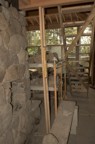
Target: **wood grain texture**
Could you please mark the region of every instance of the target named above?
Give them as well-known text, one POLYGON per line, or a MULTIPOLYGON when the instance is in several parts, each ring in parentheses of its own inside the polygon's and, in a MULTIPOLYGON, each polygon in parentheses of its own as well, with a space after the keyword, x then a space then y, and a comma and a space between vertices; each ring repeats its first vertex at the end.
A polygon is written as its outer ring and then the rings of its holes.
POLYGON ((67 144, 68 138, 69 136, 72 123, 74 111, 75 109, 75 102, 67 101, 62 101, 60 104, 59 108, 58 109, 58 114, 54 122, 50 132, 51 133, 58 139, 59 143, 60 144, 67 144))
POLYGON ((64 4, 65 5, 72 4, 76 3, 74 4, 81 3, 92 2, 95 0, 84 0, 86 1, 82 0, 28 0, 27 4, 25 1, 26 0, 19 0, 19 8, 22 9, 31 9, 36 8, 40 6, 44 7, 48 7, 57 5, 61 5, 64 4))

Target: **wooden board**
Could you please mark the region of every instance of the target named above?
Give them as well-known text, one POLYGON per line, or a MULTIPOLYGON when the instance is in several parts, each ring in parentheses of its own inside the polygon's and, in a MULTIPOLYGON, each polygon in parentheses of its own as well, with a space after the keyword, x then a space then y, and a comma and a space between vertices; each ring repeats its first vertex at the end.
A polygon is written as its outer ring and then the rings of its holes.
POLYGON ((78 106, 76 106, 74 112, 73 120, 70 134, 76 135, 77 133, 78 120, 78 106))
POLYGON ((51 129, 50 133, 51 133, 58 139, 59 143, 60 144, 67 144, 67 143, 69 136, 72 123, 74 111, 75 109, 75 102, 67 101, 62 101, 58 109, 58 114, 51 129))
MULTIPOLYGON (((86 1, 82 0, 19 0, 19 8, 21 9, 25 9, 23 10, 28 9, 28 10, 31 9, 29 10, 36 8, 40 6, 45 7, 50 7, 60 5, 68 5, 72 4, 85 3, 89 2, 89 0, 84 0, 86 1)), ((95 0, 90 0, 90 2, 93 2, 95 0)))
MULTIPOLYGON (((44 90, 43 86, 39 86, 31 85, 31 90, 38 91, 36 90, 43 91, 44 90)), ((54 91, 54 87, 49 87, 49 91, 54 91)), ((58 92, 58 87, 57 90, 58 92)))
MULTIPOLYGON (((41 68, 42 66, 42 64, 40 63, 36 63, 32 64, 29 64, 29 67, 32 68, 38 68, 36 67, 41 68)), ((48 62, 47 67, 53 67, 54 64, 53 63, 49 63, 48 62)))

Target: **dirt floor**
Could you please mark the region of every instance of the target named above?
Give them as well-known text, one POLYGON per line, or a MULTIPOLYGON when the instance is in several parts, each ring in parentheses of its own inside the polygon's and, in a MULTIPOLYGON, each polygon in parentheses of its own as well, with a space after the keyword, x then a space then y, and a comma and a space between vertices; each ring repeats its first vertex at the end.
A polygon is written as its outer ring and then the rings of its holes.
MULTIPOLYGON (((70 96, 70 94, 68 91, 68 100, 76 101, 77 104, 79 108, 79 117, 78 121, 77 134, 75 135, 70 135, 68 144, 95 144, 95 90, 91 89, 89 89, 89 91, 88 98, 86 93, 82 93, 78 94, 76 92, 75 96, 70 96)), ((43 108, 44 108, 43 104, 43 100, 42 98, 41 111, 41 115, 42 113, 40 123, 38 126, 38 130, 35 130, 30 136, 29 140, 27 144, 42 144, 42 140, 44 135, 45 135, 45 125, 44 112, 43 108)), ((51 110, 52 118, 52 122, 53 124, 54 111, 53 102, 53 98, 51 101, 52 108, 51 110)))

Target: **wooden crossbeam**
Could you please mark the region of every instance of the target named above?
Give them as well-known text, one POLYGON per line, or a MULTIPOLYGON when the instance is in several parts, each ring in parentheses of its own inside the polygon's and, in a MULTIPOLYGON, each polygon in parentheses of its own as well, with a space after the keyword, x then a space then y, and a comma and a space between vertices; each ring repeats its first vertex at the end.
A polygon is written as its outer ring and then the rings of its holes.
POLYGON ((77 35, 70 46, 67 52, 66 53, 66 57, 68 57, 68 55, 74 48, 82 35, 86 27, 88 26, 95 16, 95 7, 94 7, 87 19, 82 27, 82 29, 81 27, 77 35))
MULTIPOLYGON (((25 2, 23 2, 28 0, 19 0, 19 8, 25 10, 30 10, 28 9, 32 10, 30 9, 38 8, 39 6, 44 7, 51 7, 59 5, 68 5, 72 4, 85 3, 89 2, 89 0, 84 0, 86 1, 82 0, 29 0, 29 3, 25 4, 25 2)), ((90 0, 90 2, 93 2, 95 0, 90 0)))
POLYGON ((65 22, 63 23, 63 27, 73 27, 76 26, 74 27, 82 26, 84 23, 84 21, 73 21, 75 22, 71 21, 73 22, 65 22))
POLYGON ((65 14, 71 13, 75 13, 76 11, 76 13, 83 12, 87 12, 92 10, 92 5, 84 5, 80 6, 75 6, 64 8, 61 9, 61 11, 65 14))

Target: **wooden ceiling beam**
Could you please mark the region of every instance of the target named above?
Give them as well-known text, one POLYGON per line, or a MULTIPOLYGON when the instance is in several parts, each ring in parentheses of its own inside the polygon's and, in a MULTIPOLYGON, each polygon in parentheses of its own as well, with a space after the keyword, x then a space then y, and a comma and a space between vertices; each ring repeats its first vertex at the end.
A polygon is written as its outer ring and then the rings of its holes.
POLYGON ((30 10, 40 7, 52 7, 58 5, 64 5, 77 4, 81 3, 94 2, 94 0, 84 0, 86 1, 82 0, 27 0, 29 1, 25 0, 19 0, 19 9, 24 10, 30 10))
POLYGON ((65 27, 75 27, 82 26, 85 21, 75 21, 73 22, 64 22, 63 25, 65 27))
POLYGON ((92 10, 93 6, 94 5, 83 5, 81 6, 76 6, 63 8, 60 10, 65 14, 74 13, 77 12, 75 13, 83 12, 87 12, 92 10))

